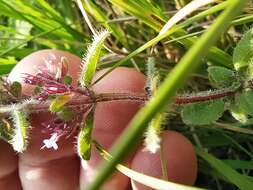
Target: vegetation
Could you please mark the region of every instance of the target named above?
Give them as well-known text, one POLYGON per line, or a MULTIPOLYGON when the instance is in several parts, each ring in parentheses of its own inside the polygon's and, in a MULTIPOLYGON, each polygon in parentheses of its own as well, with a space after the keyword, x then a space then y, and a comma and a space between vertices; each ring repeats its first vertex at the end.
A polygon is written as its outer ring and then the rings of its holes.
MULTIPOLYGON (((172 0, 168 1, 162 0, 157 1, 149 0, 107 0, 96 1, 88 0, 73 2, 65 0, 46 1, 42 0, 0 0, 0 75, 4 76, 8 74, 18 61, 32 52, 48 48, 68 51, 81 57, 86 52, 84 60, 86 64, 81 73, 79 81, 81 85, 86 91, 80 92, 90 99, 86 112, 91 112, 93 108, 91 100, 99 101, 106 101, 112 99, 125 99, 143 101, 148 102, 134 118, 120 140, 114 146, 109 154, 91 137, 92 123, 92 114, 89 115, 78 137, 78 153, 84 159, 90 159, 90 147, 93 142, 108 161, 101 166, 101 171, 89 189, 97 189, 116 166, 122 173, 126 172, 127 168, 118 164, 134 146, 137 139, 141 138, 145 134, 146 147, 150 147, 147 138, 156 138, 162 129, 171 129, 179 131, 189 138, 194 143, 199 163, 199 171, 196 187, 212 189, 236 189, 249 190, 253 189, 253 180, 252 176, 253 162, 252 130, 253 118, 253 87, 252 64, 253 50, 251 25, 253 21, 252 13, 253 9, 253 4, 247 0, 205 1, 201 6, 201 1, 172 0), (120 65, 133 67, 147 75, 147 94, 101 94, 94 97, 89 92, 89 87, 120 65), (92 84, 91 80, 96 69, 111 68, 92 84)), ((0 134, 1 138, 11 143, 16 151, 23 152, 26 147, 28 130, 27 115, 20 111, 25 107, 37 109, 37 101, 32 100, 28 101, 20 97, 21 88, 17 82, 8 87, 8 93, 4 89, 3 79, 1 80, 0 97, 1 106, 0 111, 0 134), (9 123, 13 128, 7 130, 3 121, 8 113, 15 121, 9 123), (16 105, 8 106, 18 100, 16 105)), ((53 92, 44 89, 52 99, 45 101, 44 105, 59 116, 67 121, 75 115, 65 105, 71 101, 71 95, 62 93, 68 91, 75 92, 79 89, 69 90, 71 79, 64 75, 62 80, 56 84, 59 91, 53 92)), ((39 77, 26 75, 27 82, 40 86, 39 77)), ((166 186, 181 189, 175 184, 164 184, 157 182, 158 186, 162 189, 166 186)), ((44 85, 49 83, 43 81, 44 85)))

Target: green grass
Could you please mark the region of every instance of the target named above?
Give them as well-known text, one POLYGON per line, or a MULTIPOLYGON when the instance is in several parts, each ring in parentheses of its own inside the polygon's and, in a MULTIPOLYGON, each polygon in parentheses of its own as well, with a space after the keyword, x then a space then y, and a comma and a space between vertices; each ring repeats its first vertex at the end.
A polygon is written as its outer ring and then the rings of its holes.
MULTIPOLYGON (((230 0, 211 4, 196 11, 176 25, 164 35, 158 35, 164 24, 178 11, 176 7, 181 7, 191 1, 181 0, 127 0, 108 0, 104 1, 82 0, 83 5, 95 29, 106 28, 112 33, 106 44, 112 52, 102 51, 102 56, 117 54, 106 61, 100 61, 98 68, 111 68, 107 73, 121 65, 138 68, 142 72, 146 71, 147 57, 152 56, 156 61, 162 83, 154 98, 134 118, 120 140, 111 151, 112 159, 103 165, 101 171, 89 189, 97 189, 114 169, 115 164, 122 160, 135 144, 137 138, 141 138, 149 121, 158 113, 164 111, 166 107, 178 90, 185 91, 207 90, 211 88, 211 84, 207 79, 207 68, 211 65, 220 65, 233 69, 232 56, 234 48, 241 36, 249 29, 253 22, 253 4, 246 5, 241 13, 239 12, 246 0, 230 0)), ((0 0, 0 75, 8 74, 18 61, 27 55, 38 50, 50 48, 68 51, 81 57, 85 51, 88 44, 92 39, 91 33, 77 6, 74 2, 66 0, 16 0, 0 0)), ((168 118, 166 128, 179 131, 189 138, 196 147, 199 161, 199 169, 196 187, 211 189, 253 189, 253 157, 251 120, 244 124, 233 121, 229 113, 225 113, 219 122, 205 126, 187 126, 182 121, 179 112, 175 111, 176 115, 168 118)))

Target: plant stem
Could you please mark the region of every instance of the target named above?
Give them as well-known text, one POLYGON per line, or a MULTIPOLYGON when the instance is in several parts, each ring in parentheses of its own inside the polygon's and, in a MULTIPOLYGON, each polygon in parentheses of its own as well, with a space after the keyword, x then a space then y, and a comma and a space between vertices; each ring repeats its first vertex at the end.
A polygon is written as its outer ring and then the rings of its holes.
POLYGON ((178 104, 185 104, 198 102, 212 100, 218 99, 226 97, 235 95, 236 91, 237 90, 226 89, 228 90, 220 90, 208 92, 202 92, 194 95, 180 95, 175 98, 175 103, 178 104))
MULTIPOLYGON (((101 102, 118 101, 128 101, 145 102, 149 100, 150 96, 144 93, 103 93, 91 95, 94 93, 92 91, 90 95, 86 94, 84 96, 80 96, 72 98, 66 105, 70 107, 78 107, 97 103, 101 102)), ((233 89, 220 89, 222 90, 206 91, 201 92, 194 94, 189 94, 179 95, 175 97, 175 104, 182 105, 186 104, 206 101, 218 99, 235 95, 237 89, 231 90, 233 89)), ((15 106, 11 106, 7 105, 0 108, 0 113, 6 113, 10 112, 14 109, 20 110, 21 109, 29 109, 29 112, 47 112, 51 103, 50 99, 49 100, 40 102, 36 101, 31 101, 26 103, 14 104, 15 106)), ((82 92, 79 88, 79 93, 82 92)))

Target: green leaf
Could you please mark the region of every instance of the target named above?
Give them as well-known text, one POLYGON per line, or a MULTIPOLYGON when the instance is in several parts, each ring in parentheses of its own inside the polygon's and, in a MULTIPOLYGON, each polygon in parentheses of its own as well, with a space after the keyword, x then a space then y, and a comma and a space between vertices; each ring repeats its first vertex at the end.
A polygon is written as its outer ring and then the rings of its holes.
POLYGON ((247 90, 240 93, 235 96, 235 106, 241 111, 239 112, 244 114, 253 116, 253 91, 251 90, 247 90))
POLYGON ((12 83, 10 87, 10 91, 13 96, 17 98, 20 98, 21 96, 22 91, 22 87, 20 83, 16 81, 12 83))
POLYGON ((245 114, 245 112, 241 109, 240 108, 237 104, 235 105, 236 104, 232 104, 229 109, 229 112, 230 110, 232 116, 238 121, 241 123, 246 123, 248 120, 247 114, 245 114))
POLYGON ((56 97, 51 103, 49 109, 50 111, 54 113, 60 111, 66 103, 67 103, 71 100, 73 95, 71 94, 64 94, 66 95, 61 95, 56 97))
POLYGON ((229 165, 234 169, 251 169, 252 171, 253 167, 253 160, 248 161, 246 160, 235 159, 235 160, 228 159, 226 160, 221 160, 224 162, 229 165))
POLYGON ((8 74, 12 69, 15 65, 16 64, 8 64, 2 65, 0 61, 1 66, 0 69, 0 75, 8 74))
POLYGON ((72 108, 68 107, 62 107, 64 108, 60 109, 61 110, 57 112, 57 116, 61 119, 65 121, 69 121, 73 119, 75 115, 75 112, 72 108))
POLYGON ((189 125, 206 125, 211 123, 215 121, 221 117, 224 111, 224 106, 225 104, 223 100, 219 99, 220 100, 215 100, 202 102, 189 104, 185 105, 182 110, 181 115, 184 122, 185 123, 189 125))
POLYGON ((233 56, 233 60, 234 68, 239 71, 240 70, 245 67, 249 65, 252 61, 253 51, 253 44, 252 31, 253 31, 252 29, 250 30, 244 34, 242 38, 234 50, 233 56))
POLYGON ((12 138, 13 132, 13 130, 10 123, 8 123, 10 122, 4 119, 0 119, 0 139, 1 139, 7 142, 10 142, 12 138))
POLYGON ((253 188, 253 183, 247 179, 247 177, 238 173, 237 171, 231 168, 231 167, 220 160, 216 158, 210 154, 206 153, 206 152, 199 149, 196 149, 197 154, 202 158, 208 162, 211 166, 221 174, 229 181, 234 184, 241 190, 252 190, 253 188))
POLYGON ((82 68, 81 75, 79 81, 82 87, 84 87, 90 85, 91 82, 94 75, 95 74, 98 61, 99 61, 100 55, 101 50, 104 44, 105 39, 109 36, 109 32, 106 30, 105 30, 94 36, 94 38, 93 42, 90 47, 88 47, 87 53, 85 57, 83 58, 82 65, 83 63, 82 68))
POLYGON ((7 93, 9 92, 3 91, 0 90, 0 104, 4 104, 8 103, 10 99, 10 95, 7 93))
POLYGON ((80 132, 79 132, 77 145, 78 147, 78 154, 80 157, 81 158, 85 160, 89 160, 91 155, 91 150, 92 136, 91 138, 92 133, 93 123, 93 117, 92 113, 89 113, 87 117, 86 117, 84 122, 83 120, 83 125, 80 132))
POLYGON ((27 141, 28 135, 29 124, 27 116, 23 111, 13 110, 11 114, 13 120, 14 128, 14 133, 11 142, 12 145, 14 150, 18 152, 22 152, 26 149, 27 145, 27 141))
POLYGON ((73 84, 72 83, 72 77, 68 75, 64 76, 64 84, 69 85, 73 84))
POLYGON ((215 86, 220 87, 227 87, 232 85, 236 80, 235 72, 232 70, 228 69, 224 67, 218 66, 212 66, 208 68, 208 73, 209 79, 215 86))

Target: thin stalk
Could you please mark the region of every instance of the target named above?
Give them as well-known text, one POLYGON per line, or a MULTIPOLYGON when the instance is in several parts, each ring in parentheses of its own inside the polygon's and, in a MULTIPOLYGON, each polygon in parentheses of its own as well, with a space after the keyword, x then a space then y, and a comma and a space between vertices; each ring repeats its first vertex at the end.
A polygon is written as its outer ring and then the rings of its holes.
MULTIPOLYGON (((69 101, 66 105, 70 107, 78 107, 101 102, 120 101, 130 101, 145 102, 149 100, 150 96, 144 93, 106 93, 94 94, 92 91, 89 95, 74 97, 69 101)), ((208 91, 201 92, 194 94, 189 94, 179 95, 175 97, 174 103, 180 105, 206 101, 218 99, 233 96, 238 90, 222 89, 224 90, 208 91)), ((41 101, 30 99, 30 101, 25 101, 21 103, 14 104, 10 106, 8 105, 4 105, 0 107, 0 113, 6 113, 10 112, 14 109, 20 110, 21 109, 29 109, 30 112, 47 112, 50 105, 52 101, 48 100, 39 102, 41 101)), ((79 93, 82 93, 79 88, 79 93)))
POLYGON ((168 75, 165 79, 163 83, 158 90, 156 95, 148 102, 146 106, 139 111, 119 139, 115 143, 111 150, 112 155, 112 159, 107 163, 103 162, 98 169, 98 174, 94 177, 94 181, 87 188, 87 190, 95 190, 99 188, 115 169, 115 167, 127 154, 133 148, 137 141, 143 134, 147 127, 149 122, 156 114, 164 110, 166 106, 172 99, 176 92, 183 84, 186 80, 189 75, 199 66, 201 60, 207 53, 209 49, 217 40, 222 33, 226 30, 230 23, 233 18, 241 11, 248 0, 230 0, 231 4, 215 21, 210 27, 208 31, 195 43, 172 71, 168 75))
POLYGON ((214 122, 215 125, 219 128, 220 128, 232 131, 246 134, 253 135, 253 130, 251 129, 237 127, 230 124, 218 122, 214 122))
POLYGON ((169 177, 168 179, 167 165, 167 161, 164 154, 164 145, 162 141, 164 140, 161 140, 160 151, 160 159, 161 163, 162 175, 162 179, 168 181, 169 177))

